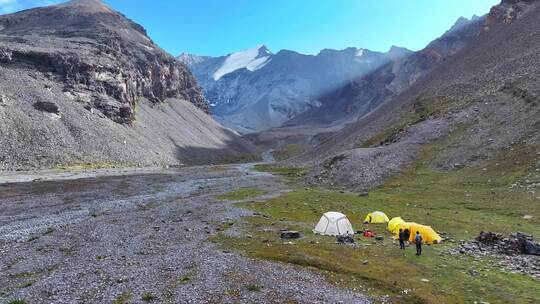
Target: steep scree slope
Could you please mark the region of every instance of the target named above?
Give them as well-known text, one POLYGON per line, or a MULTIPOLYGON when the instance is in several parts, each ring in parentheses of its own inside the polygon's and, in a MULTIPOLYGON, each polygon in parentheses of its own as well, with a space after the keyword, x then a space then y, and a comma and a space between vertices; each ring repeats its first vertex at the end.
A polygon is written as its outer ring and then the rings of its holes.
POLYGON ((315 149, 292 160, 291 164, 315 166, 308 179, 312 182, 358 189, 370 188, 379 184, 389 177, 403 170, 419 157, 419 153, 429 144, 437 141, 437 148, 427 160, 429 166, 446 170, 454 170, 500 157, 503 151, 515 152, 520 150, 527 162, 534 164, 539 163, 540 121, 540 82, 540 68, 537 63, 540 59, 540 1, 506 0, 493 8, 481 24, 480 31, 470 43, 442 62, 408 89, 360 121, 327 138, 315 149))
POLYGON ((154 44, 142 27, 106 6, 100 0, 75 0, 64 4, 28 10, 0 17, 0 169, 47 167, 65 163, 96 162, 117 162, 147 165, 170 164, 193 160, 194 155, 198 160, 237 157, 252 148, 238 138, 236 134, 220 126, 204 113, 210 109, 195 79, 184 65, 154 44), (199 148, 208 153, 186 153, 199 148), (230 142, 234 148, 227 147, 230 142))

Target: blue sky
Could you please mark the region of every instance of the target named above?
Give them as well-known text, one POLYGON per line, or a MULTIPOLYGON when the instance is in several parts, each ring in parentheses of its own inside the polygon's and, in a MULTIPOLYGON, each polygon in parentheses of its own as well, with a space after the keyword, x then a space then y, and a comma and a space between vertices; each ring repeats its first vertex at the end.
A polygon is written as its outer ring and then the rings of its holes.
MULTIPOLYGON (((300 0, 110 0, 104 0, 107 4, 144 26, 153 40, 159 45, 174 55, 187 52, 203 55, 222 55, 261 44, 265 44, 274 52, 284 49, 291 49, 303 53, 316 54, 320 50, 326 48, 342 49, 350 46, 366 48, 373 50, 385 51, 393 45, 403 46, 413 50, 421 49, 429 42, 443 33, 461 16, 470 18, 473 14, 482 15, 488 12, 490 7, 500 2, 499 0, 300 0)), ((64 1, 52 0, 0 0, 0 13, 7 13, 26 8, 64 1)))

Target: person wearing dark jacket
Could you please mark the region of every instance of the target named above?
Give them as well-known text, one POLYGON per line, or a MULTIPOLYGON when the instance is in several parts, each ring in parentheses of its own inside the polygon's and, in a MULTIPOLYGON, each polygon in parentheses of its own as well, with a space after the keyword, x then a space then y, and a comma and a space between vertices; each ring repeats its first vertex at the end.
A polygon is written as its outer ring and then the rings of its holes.
POLYGON ((405 235, 402 229, 399 229, 399 235, 398 233, 399 239, 400 249, 405 249, 405 235))
POLYGON ((406 243, 409 242, 410 238, 410 231, 407 227, 406 230, 405 228, 403 232, 404 234, 404 240, 406 243))
POLYGON ((422 237, 418 231, 416 233, 415 240, 417 253, 415 254, 418 256, 420 256, 422 252, 422 241, 423 241, 422 237))

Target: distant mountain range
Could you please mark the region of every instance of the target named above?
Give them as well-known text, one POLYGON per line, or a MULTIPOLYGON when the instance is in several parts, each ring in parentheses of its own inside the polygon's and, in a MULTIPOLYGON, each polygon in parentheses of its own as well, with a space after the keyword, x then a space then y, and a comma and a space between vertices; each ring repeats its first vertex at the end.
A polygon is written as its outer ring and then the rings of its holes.
MULTIPOLYGON (((322 96, 344 85, 349 81, 368 74, 389 63, 409 56, 412 52, 404 48, 392 47, 387 53, 375 52, 366 49, 352 48, 341 50, 326 49, 315 55, 306 55, 283 49, 274 55, 267 47, 262 45, 254 48, 219 57, 198 56, 191 54, 181 54, 178 59, 189 66, 203 88, 205 96, 209 101, 213 115, 222 123, 243 132, 253 132, 281 126, 285 123, 311 110, 323 106, 322 96)), ((365 113, 370 108, 362 108, 352 112, 343 114, 340 120, 342 122, 365 113)))
POLYGON ((342 126, 355 121, 408 88, 438 64, 465 46, 468 41, 477 35, 484 20, 483 17, 474 16, 470 19, 462 17, 445 33, 422 50, 417 52, 394 46, 387 53, 376 52, 359 48, 349 48, 342 50, 325 49, 316 55, 306 55, 284 49, 274 55, 265 45, 219 57, 198 56, 193 54, 182 54, 178 58, 190 68, 203 88, 205 97, 209 100, 214 117, 224 124, 241 132, 255 132, 283 126, 310 126, 319 127, 342 126))
POLYGON ((324 94, 319 97, 320 107, 310 109, 287 122, 285 126, 312 125, 330 125, 347 118, 346 122, 353 122, 402 93, 443 62, 454 55, 477 37, 483 28, 484 17, 473 16, 470 20, 461 16, 453 26, 440 37, 434 40, 422 50, 403 56, 395 58, 383 64, 373 71, 356 78, 350 78, 346 84, 324 94))

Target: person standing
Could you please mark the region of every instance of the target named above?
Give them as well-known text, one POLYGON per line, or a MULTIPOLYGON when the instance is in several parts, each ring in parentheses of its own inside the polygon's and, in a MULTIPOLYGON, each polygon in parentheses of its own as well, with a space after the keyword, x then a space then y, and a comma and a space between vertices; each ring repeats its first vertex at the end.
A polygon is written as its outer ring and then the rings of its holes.
POLYGON ((399 235, 398 233, 399 241, 400 249, 405 249, 405 235, 402 229, 399 229, 399 235))
POLYGON ((410 236, 410 231, 407 227, 406 230, 405 228, 403 232, 404 234, 404 240, 406 245, 408 245, 411 235, 410 236))
POLYGON ((419 232, 420 231, 417 231, 415 236, 416 250, 417 251, 416 255, 419 256, 421 255, 422 251, 422 241, 423 241, 422 237, 419 232))

